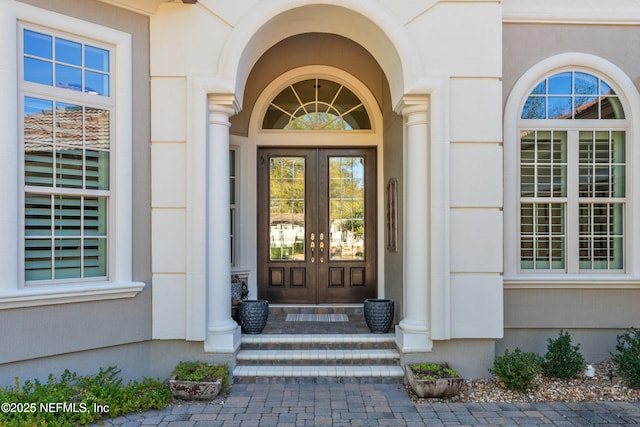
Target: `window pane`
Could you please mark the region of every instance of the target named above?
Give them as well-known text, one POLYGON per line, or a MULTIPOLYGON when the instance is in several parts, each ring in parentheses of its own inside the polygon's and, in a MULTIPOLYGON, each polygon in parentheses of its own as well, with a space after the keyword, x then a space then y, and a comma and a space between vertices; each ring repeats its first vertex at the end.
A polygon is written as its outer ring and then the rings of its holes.
POLYGON ((574 72, 574 93, 580 95, 598 95, 599 91, 598 84, 599 79, 592 75, 586 73, 580 72, 574 72))
POLYGON ((83 113, 83 108, 78 105, 69 104, 58 102, 56 105, 56 114, 55 118, 56 132, 55 136, 57 145, 61 145, 78 147, 82 147, 83 135, 83 122, 84 118, 83 113))
POLYGON ((50 239, 25 239, 25 281, 48 280, 52 280, 52 248, 50 239))
POLYGON ((56 69, 56 87, 68 89, 76 91, 82 91, 82 72, 80 68, 71 67, 66 65, 56 64, 55 71, 56 69))
POLYGON ((82 44, 59 38, 56 38, 55 45, 56 50, 55 54, 55 58, 56 62, 62 62, 68 64, 74 65, 80 67, 82 64, 82 44))
POLYGON ((87 93, 96 94, 104 96, 109 96, 110 94, 109 76, 110 75, 91 71, 85 71, 85 84, 84 91, 87 93))
POLYGON ((572 94, 572 72, 563 72, 553 76, 548 79, 549 89, 548 94, 568 95, 572 94))
POLYGON ((270 244, 271 248, 270 255, 270 260, 305 260, 305 159, 296 157, 270 158, 270 244))
POLYGON ((110 112, 107 110, 97 109, 99 108, 85 107, 85 125, 84 129, 85 135, 85 146, 89 149, 101 149, 108 150, 110 147, 110 112))
POLYGON ((106 236, 107 230, 107 201, 106 197, 85 197, 83 201, 83 216, 84 236, 106 236))
POLYGON ((109 50, 99 48, 92 46, 88 46, 88 44, 85 48, 85 67, 95 70, 100 71, 107 73, 110 72, 109 50))
POLYGON ((81 278, 81 249, 82 247, 80 239, 55 239, 54 244, 54 279, 62 279, 81 278))
POLYGON ((574 99, 574 104, 573 113, 575 119, 599 119, 599 98, 595 97, 583 96, 576 96, 574 99))
POLYGON ((614 96, 608 96, 600 99, 601 105, 601 119, 624 119, 625 117, 624 111, 621 102, 619 98, 614 96))
POLYGON ((24 52, 25 54, 51 60, 52 58, 52 36, 28 30, 24 30, 23 36, 24 44, 24 52))
POLYGON ((529 96, 527 99, 523 108, 521 118, 524 119, 546 119, 546 97, 536 96, 529 96))
POLYGON ((30 82, 42 84, 51 86, 53 83, 53 66, 51 62, 25 57, 24 60, 24 80, 30 82))
POLYGON ((24 140, 25 162, 25 185, 49 186, 53 186, 53 102, 35 98, 25 97, 24 102, 24 140))
POLYGON ((107 250, 106 239, 84 239, 83 256, 83 263, 84 277, 101 277, 107 275, 107 250))
POLYGON ((47 195, 26 193, 25 198, 25 236, 43 236, 47 237, 52 235, 52 219, 51 196, 47 195))
POLYGON ((81 233, 82 216, 81 205, 81 198, 74 196, 54 196, 54 234, 57 236, 79 236, 81 233))
POLYGON ((329 161, 329 214, 330 260, 364 260, 364 253, 365 206, 364 201, 365 188, 364 177, 364 157, 332 157, 329 161))
POLYGON ((572 99, 570 96, 562 97, 554 96, 556 97, 549 97, 548 100, 549 110, 548 119, 572 119, 572 99))

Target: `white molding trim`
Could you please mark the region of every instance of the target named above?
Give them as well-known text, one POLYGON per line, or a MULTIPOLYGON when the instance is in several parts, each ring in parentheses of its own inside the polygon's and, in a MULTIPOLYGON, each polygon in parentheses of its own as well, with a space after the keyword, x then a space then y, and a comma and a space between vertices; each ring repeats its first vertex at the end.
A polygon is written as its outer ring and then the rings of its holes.
MULTIPOLYGON (((505 105, 504 122, 504 263, 505 283, 515 284, 514 279, 522 277, 524 282, 535 283, 546 283, 546 277, 558 284, 565 279, 568 285, 577 279, 576 275, 539 275, 541 281, 531 281, 531 274, 518 274, 519 267, 518 242, 517 234, 519 193, 517 186, 519 176, 518 132, 520 125, 520 113, 527 95, 540 80, 554 73, 566 70, 584 70, 603 77, 615 90, 624 106, 626 117, 630 124, 628 141, 635 141, 640 128, 640 95, 633 82, 619 67, 598 56, 575 52, 569 52, 550 57, 536 64, 525 72, 514 85, 505 105)), ((640 229, 640 184, 640 145, 631 142, 627 155, 628 163, 632 170, 631 179, 626 183, 628 192, 627 197, 628 213, 633 211, 634 215, 627 215, 625 227, 627 239, 625 247, 626 252, 625 261, 627 276, 631 282, 640 275, 640 239, 633 239, 640 229)), ((604 287, 608 283, 616 283, 618 275, 612 274, 601 280, 604 287)), ((594 274, 586 273, 579 277, 587 287, 594 274)))
POLYGON ((637 26, 640 21, 640 9, 637 2, 633 0, 602 1, 598 0, 584 0, 578 4, 564 0, 502 0, 503 23, 573 24, 588 25, 632 25, 637 26))
POLYGON ((144 287, 146 283, 140 282, 114 283, 115 282, 96 282, 79 285, 64 285, 41 287, 34 287, 11 292, 4 292, 0 293, 0 310, 28 307, 72 303, 93 301, 110 299, 131 298, 137 295, 144 287))
POLYGON ((380 2, 366 2, 366 7, 361 0, 274 0, 258 2, 231 31, 219 56, 218 74, 233 82, 235 91, 241 101, 251 67, 266 50, 278 42, 290 36, 311 32, 322 32, 339 34, 360 44, 377 60, 388 79, 393 102, 397 103, 409 88, 424 75, 423 66, 413 47, 419 41, 411 36, 406 26, 380 2), (314 8, 311 14, 304 8, 314 8))
POLYGON ((504 289, 601 289, 605 290, 624 289, 640 289, 640 277, 634 276, 613 276, 601 275, 584 277, 585 275, 580 276, 572 275, 567 276, 557 275, 553 277, 537 277, 529 275, 528 276, 504 277, 504 289))

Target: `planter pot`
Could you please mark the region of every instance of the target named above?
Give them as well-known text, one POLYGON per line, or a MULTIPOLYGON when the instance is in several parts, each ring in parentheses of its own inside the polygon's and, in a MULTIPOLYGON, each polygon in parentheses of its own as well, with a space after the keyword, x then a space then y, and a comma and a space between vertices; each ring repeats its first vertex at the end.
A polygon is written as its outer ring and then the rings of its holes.
POLYGON ((405 377, 416 395, 422 398, 436 398, 451 397, 458 394, 463 384, 463 378, 447 378, 425 379, 420 379, 416 377, 410 366, 406 365, 405 368, 405 377))
POLYGON ((171 391, 174 398, 182 400, 212 400, 217 397, 221 390, 222 380, 212 381, 214 382, 206 381, 195 381, 179 380, 172 378, 169 382, 171 391))
POLYGON ((364 316, 366 324, 373 333, 386 333, 392 325, 394 317, 394 304, 393 300, 385 299, 366 299, 364 302, 364 316))
POLYGON ((266 325, 269 313, 269 303, 265 300, 247 300, 245 301, 241 301, 238 305, 238 316, 243 333, 250 334, 260 334, 266 325))

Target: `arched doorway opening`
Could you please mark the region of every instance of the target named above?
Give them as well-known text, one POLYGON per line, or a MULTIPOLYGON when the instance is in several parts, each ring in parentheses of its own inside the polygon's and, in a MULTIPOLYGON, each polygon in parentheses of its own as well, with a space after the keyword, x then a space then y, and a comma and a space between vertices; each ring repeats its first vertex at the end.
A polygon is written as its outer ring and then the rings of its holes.
POLYGON ((384 293, 384 240, 382 218, 383 161, 382 114, 379 101, 362 81, 341 69, 327 65, 307 65, 293 69, 274 77, 255 99, 246 137, 232 134, 231 145, 237 147, 244 163, 244 198, 248 214, 239 224, 244 234, 241 238, 248 248, 256 248, 253 254, 241 251, 239 258, 254 273, 255 281, 250 287, 255 296, 277 303, 355 303, 384 293))

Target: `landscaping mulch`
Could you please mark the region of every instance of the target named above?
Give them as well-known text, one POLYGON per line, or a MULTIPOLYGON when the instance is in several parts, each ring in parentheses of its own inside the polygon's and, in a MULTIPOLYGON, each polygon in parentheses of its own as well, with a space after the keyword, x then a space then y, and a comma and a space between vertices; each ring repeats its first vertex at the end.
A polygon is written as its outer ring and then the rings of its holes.
POLYGON ((559 379, 547 378, 541 375, 536 378, 531 389, 525 393, 507 389, 498 378, 477 379, 466 381, 462 387, 460 394, 454 397, 445 399, 421 399, 414 395, 409 386, 407 390, 414 402, 432 402, 436 401, 459 402, 551 402, 620 401, 640 401, 640 389, 634 389, 628 386, 623 379, 616 375, 616 365, 609 360, 602 363, 592 365, 595 369, 595 377, 586 377, 582 374, 572 379, 559 379))

